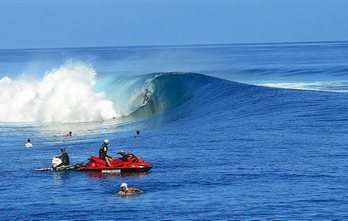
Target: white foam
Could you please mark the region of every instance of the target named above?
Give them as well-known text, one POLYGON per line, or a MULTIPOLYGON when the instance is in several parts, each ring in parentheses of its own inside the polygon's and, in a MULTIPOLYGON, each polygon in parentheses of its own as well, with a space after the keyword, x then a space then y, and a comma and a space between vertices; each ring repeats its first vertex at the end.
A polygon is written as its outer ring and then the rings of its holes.
POLYGON ((348 92, 347 88, 348 86, 348 81, 318 81, 314 82, 285 82, 279 83, 281 82, 271 83, 262 83, 258 85, 269 87, 282 88, 290 89, 307 90, 324 91, 335 92, 339 92, 344 93, 348 92))
POLYGON ((118 116, 111 101, 107 100, 104 93, 94 93, 93 88, 96 82, 96 71, 89 65, 79 63, 64 65, 57 69, 47 72, 41 80, 28 82, 23 80, 14 80, 8 77, 0 78, 0 122, 76 122, 99 121, 113 118, 118 116))

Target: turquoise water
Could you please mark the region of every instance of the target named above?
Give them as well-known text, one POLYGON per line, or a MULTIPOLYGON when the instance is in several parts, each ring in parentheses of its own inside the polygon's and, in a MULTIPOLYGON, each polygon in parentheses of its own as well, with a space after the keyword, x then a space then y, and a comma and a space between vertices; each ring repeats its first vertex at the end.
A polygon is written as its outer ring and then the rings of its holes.
POLYGON ((348 219, 348 195, 346 190, 348 162, 347 136, 348 108, 347 86, 348 66, 348 44, 344 42, 326 43, 273 44, 255 45, 222 45, 167 47, 117 47, 109 48, 0 50, 0 85, 2 109, 0 128, 0 219, 90 219, 172 219, 176 220, 189 219, 348 219), (109 154, 115 156, 119 150, 129 150, 154 165, 151 173, 140 176, 103 176, 99 174, 73 171, 57 172, 40 172, 33 169, 49 166, 53 156, 59 154, 59 148, 65 146, 73 163, 85 162, 92 154, 96 156, 103 139, 110 139, 109 154), (114 195, 123 181, 146 192, 136 197, 121 198, 114 195), (148 104, 141 108, 144 87, 153 90, 148 104), (27 137, 32 139, 34 147, 30 149, 24 147, 27 137), (73 131, 74 137, 64 137, 69 130, 73 131), (137 128, 142 132, 140 137, 134 137, 137 128), (9 106, 16 110, 6 110, 9 106), (54 80, 46 79, 50 75, 54 80))

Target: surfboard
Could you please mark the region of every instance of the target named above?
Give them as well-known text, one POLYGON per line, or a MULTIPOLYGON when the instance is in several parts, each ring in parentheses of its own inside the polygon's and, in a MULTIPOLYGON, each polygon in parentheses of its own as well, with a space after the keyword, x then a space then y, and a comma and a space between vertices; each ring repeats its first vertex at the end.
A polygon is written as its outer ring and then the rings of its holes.
POLYGON ((147 102, 141 106, 134 111, 133 112, 133 113, 136 112, 141 109, 145 107, 148 102, 147 102))
POLYGON ((52 167, 48 168, 41 168, 33 169, 36 171, 55 171, 55 172, 67 170, 74 170, 75 168, 75 166, 73 165, 69 165, 67 166, 63 166, 53 169, 52 167))
POLYGON ((51 168, 38 168, 33 170, 37 171, 50 171, 53 169, 51 168))

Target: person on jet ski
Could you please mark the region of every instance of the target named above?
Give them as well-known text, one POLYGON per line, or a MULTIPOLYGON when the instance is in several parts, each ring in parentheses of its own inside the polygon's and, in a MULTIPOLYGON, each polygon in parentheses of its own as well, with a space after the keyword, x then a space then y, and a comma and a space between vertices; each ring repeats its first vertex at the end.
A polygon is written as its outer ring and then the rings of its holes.
POLYGON ((122 155, 121 156, 126 158, 127 156, 126 157, 126 152, 122 150, 117 153, 118 154, 122 155))
POLYGON ((127 154, 126 152, 122 150, 117 153, 118 154, 119 154, 123 157, 119 158, 123 161, 125 161, 129 158, 137 158, 133 153, 129 151, 127 154))
POLYGON ((107 155, 108 147, 108 142, 110 142, 106 139, 105 138, 104 142, 101 147, 99 151, 99 158, 103 159, 109 167, 111 166, 110 161, 111 158, 113 158, 107 155))
POLYGON ((127 183, 122 183, 120 187, 120 189, 118 193, 119 196, 128 196, 138 194, 142 194, 144 191, 140 189, 136 188, 128 187, 127 183))
POLYGON ((66 152, 64 147, 62 147, 61 150, 61 155, 59 157, 62 161, 63 162, 56 167, 64 166, 68 166, 70 163, 69 156, 67 152, 66 152))

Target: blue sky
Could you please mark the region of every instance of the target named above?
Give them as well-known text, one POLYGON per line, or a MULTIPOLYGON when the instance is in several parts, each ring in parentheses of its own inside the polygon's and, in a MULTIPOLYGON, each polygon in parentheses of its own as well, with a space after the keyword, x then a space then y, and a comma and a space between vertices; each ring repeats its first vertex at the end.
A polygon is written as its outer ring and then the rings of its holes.
POLYGON ((187 0, 60 0, 0 0, 0 48, 32 48, 65 47, 108 46, 155 45, 207 44, 282 42, 323 41, 337 41, 348 40, 348 1, 343 0, 187 0))

